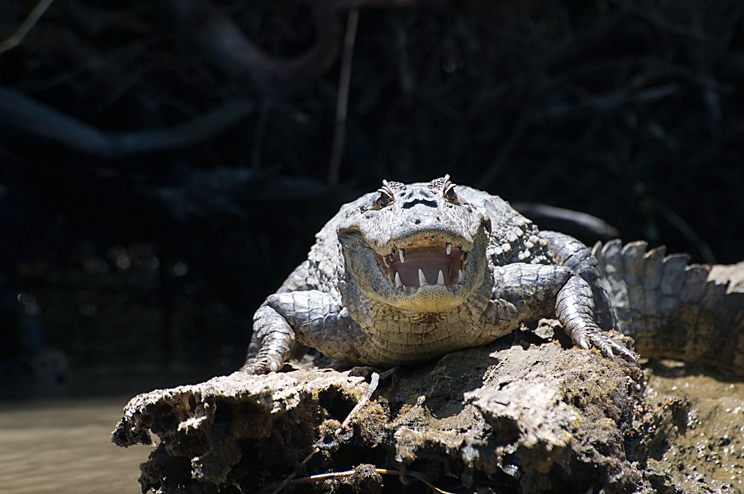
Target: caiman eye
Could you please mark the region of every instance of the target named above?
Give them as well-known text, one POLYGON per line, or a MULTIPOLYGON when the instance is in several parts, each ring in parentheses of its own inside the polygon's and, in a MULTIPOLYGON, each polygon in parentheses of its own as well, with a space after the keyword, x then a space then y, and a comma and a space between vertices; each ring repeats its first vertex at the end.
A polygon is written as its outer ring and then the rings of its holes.
POLYGON ((381 189, 380 194, 374 204, 374 209, 381 209, 388 206, 393 202, 394 198, 381 189))
POLYGON ((438 189, 442 191, 443 196, 445 200, 452 204, 456 205, 460 205, 462 204, 460 200, 455 191, 455 184, 451 182, 449 174, 446 174, 444 177, 436 179, 431 182, 428 187, 431 189, 438 189))
POLYGON ((374 204, 372 208, 378 210, 388 206, 393 203, 395 198, 394 193, 389 183, 385 180, 383 180, 383 187, 378 190, 379 195, 374 204))
POLYGON ((455 191, 455 184, 448 182, 443 193, 445 199, 449 202, 457 205, 461 204, 459 199, 455 191))

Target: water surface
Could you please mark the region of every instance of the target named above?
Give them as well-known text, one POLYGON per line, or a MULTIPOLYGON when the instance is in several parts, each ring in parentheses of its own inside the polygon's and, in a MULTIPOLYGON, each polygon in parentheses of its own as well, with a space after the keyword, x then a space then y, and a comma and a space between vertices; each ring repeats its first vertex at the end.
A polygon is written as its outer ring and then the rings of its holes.
POLYGON ((0 493, 27 494, 68 494, 105 493, 110 494, 127 493, 136 494, 141 492, 139 484, 139 464, 146 460, 150 450, 149 446, 137 446, 124 449, 111 443, 111 433, 122 414, 122 409, 130 397, 117 398, 72 399, 16 404, 0 403, 0 493))

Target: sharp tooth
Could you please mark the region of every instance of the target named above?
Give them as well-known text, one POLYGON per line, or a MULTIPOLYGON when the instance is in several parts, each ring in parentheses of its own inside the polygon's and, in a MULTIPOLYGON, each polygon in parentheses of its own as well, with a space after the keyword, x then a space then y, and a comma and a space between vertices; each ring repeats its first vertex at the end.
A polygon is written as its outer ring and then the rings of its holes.
POLYGON ((405 249, 401 248, 400 250, 399 248, 399 255, 401 263, 404 263, 405 261, 405 249))
POLYGON ((458 270, 458 278, 457 283, 462 285, 464 278, 462 270, 458 270))
POLYGON ((390 266, 389 262, 386 255, 382 257, 383 259, 384 265, 389 268, 390 266))
POLYGON ((452 244, 450 243, 446 243, 446 254, 449 255, 450 255, 452 248, 452 244))
POLYGON ((420 287, 423 286, 427 285, 427 281, 423 272, 420 268, 418 271, 419 285, 420 287))
POLYGON ((438 274, 437 283, 439 285, 444 285, 444 278, 442 270, 440 270, 438 274))
POLYGON ((395 275, 395 282, 396 288, 400 288, 403 286, 401 281, 400 276, 398 272, 396 272, 395 275))

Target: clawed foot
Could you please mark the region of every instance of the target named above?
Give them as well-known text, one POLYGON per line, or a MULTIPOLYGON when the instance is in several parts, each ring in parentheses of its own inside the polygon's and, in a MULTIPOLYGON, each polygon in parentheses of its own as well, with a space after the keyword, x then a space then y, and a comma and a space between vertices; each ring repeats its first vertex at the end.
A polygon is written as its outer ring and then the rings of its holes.
POLYGON ((575 345, 587 349, 593 346, 599 349, 606 357, 611 358, 615 355, 619 355, 629 362, 636 363, 638 359, 632 350, 618 343, 611 338, 610 333, 599 328, 594 320, 594 310, 593 291, 587 282, 578 276, 573 276, 566 283, 557 295, 556 302, 556 315, 575 345))
POLYGON ((277 359, 272 359, 271 356, 265 356, 261 357, 255 357, 248 360, 246 362, 240 369, 241 372, 253 375, 260 375, 267 374, 271 372, 277 372, 282 366, 282 362, 277 359))
POLYGON ((582 348, 587 349, 593 346, 599 349, 605 357, 611 358, 617 355, 630 362, 637 363, 637 357, 633 351, 617 342, 610 337, 610 333, 597 328, 589 328, 575 331, 571 336, 574 343, 582 348))

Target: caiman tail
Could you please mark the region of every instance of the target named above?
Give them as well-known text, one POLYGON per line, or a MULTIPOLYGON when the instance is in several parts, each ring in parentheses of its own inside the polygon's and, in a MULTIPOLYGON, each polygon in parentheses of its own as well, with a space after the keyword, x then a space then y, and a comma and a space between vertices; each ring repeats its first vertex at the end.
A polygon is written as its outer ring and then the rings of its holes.
POLYGON ((622 331, 636 340, 636 349, 643 357, 681 360, 694 365, 709 366, 731 374, 744 375, 744 262, 731 266, 688 264, 689 258, 686 254, 665 255, 665 247, 655 248, 647 252, 647 243, 643 241, 632 242, 623 246, 620 240, 613 240, 604 245, 597 243, 592 250, 598 260, 603 283, 616 309, 622 331))

